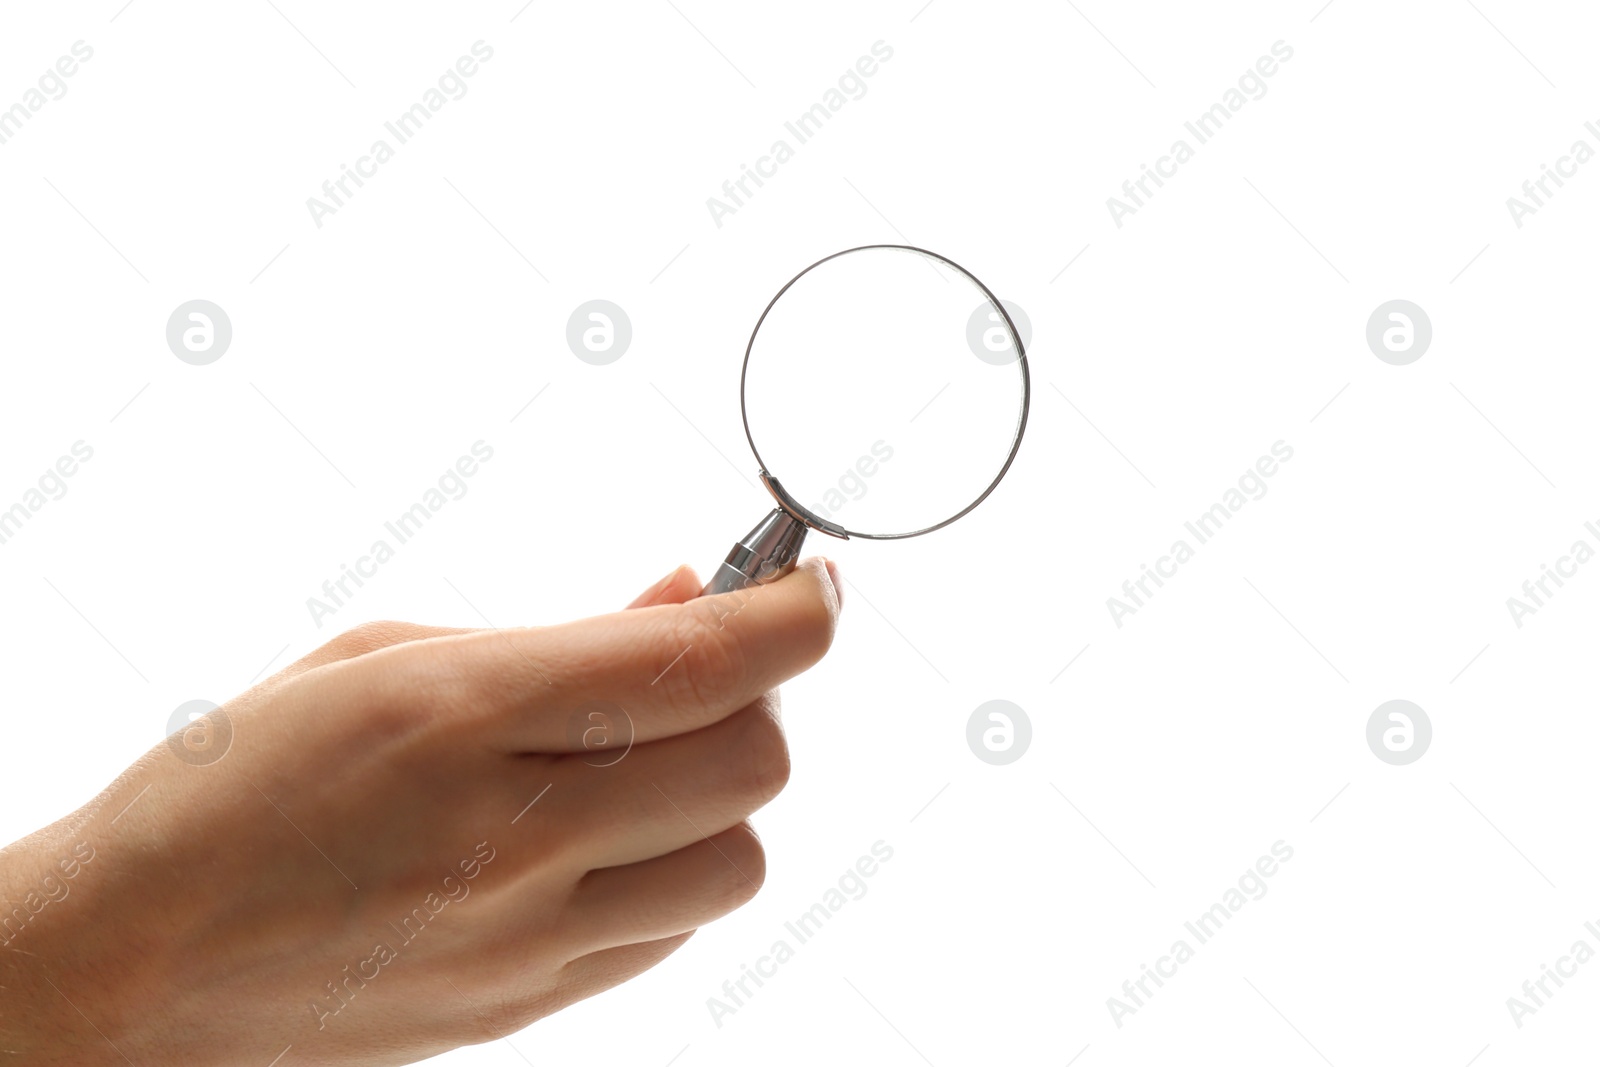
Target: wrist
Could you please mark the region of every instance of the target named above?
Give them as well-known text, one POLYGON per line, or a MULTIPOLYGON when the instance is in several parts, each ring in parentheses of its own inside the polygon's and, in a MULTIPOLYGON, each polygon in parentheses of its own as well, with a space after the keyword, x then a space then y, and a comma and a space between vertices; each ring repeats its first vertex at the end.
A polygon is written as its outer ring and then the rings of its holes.
POLYGON ((155 960, 111 920, 105 903, 115 890, 108 864, 96 842, 92 822, 86 820, 75 826, 66 819, 0 852, 0 986, 5 992, 0 1014, 0 1047, 21 1054, 23 1063, 83 1065, 124 1064, 135 1049, 149 1050, 152 1035, 143 1021, 150 1019, 150 1005, 139 1002, 159 986, 152 980, 155 960))

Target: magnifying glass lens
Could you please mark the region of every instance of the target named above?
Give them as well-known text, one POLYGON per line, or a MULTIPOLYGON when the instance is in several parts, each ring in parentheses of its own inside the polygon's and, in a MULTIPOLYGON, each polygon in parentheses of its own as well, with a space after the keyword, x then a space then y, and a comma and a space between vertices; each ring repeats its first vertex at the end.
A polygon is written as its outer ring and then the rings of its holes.
POLYGON ((745 366, 743 392, 746 428, 763 467, 801 507, 859 537, 893 538, 919 532, 958 517, 981 499, 1005 468, 1019 438, 1026 388, 1026 363, 1018 357, 1014 327, 977 281, 947 260, 891 245, 842 252, 813 266, 782 291, 766 311, 752 339, 745 366))

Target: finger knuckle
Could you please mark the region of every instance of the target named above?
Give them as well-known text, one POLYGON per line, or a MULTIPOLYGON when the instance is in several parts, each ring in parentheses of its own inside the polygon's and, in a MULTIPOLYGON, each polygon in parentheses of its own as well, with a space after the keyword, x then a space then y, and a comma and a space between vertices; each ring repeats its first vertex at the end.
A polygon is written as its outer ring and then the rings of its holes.
POLYGON ((723 847, 737 867, 736 871, 730 865, 724 887, 725 899, 730 909, 746 903, 755 896, 764 885, 767 869, 765 850, 760 840, 748 823, 742 823, 724 835, 726 842, 723 847))
POLYGON ((387 620, 364 622, 337 636, 324 647, 344 658, 358 656, 405 640, 413 625, 407 623, 387 620))
POLYGON ((735 632, 725 624, 725 617, 707 605, 694 604, 671 613, 670 622, 663 628, 659 651, 659 660, 667 665, 658 682, 667 688, 669 703, 685 710, 696 710, 720 705, 742 686, 746 669, 746 656, 735 632))
POLYGON ((354 717, 375 744, 429 733, 454 724, 469 724, 476 698, 472 676, 437 651, 419 646, 389 645, 374 649, 370 658, 348 657, 325 668, 347 679, 347 685, 361 714, 354 717))
POLYGON ((788 783, 792 770, 790 754, 785 734, 773 710, 759 704, 739 713, 745 721, 739 743, 740 756, 741 792, 760 806, 777 796, 788 783))
POLYGON ((463 1021, 475 1031, 475 1042, 483 1042, 497 1039, 525 1028, 543 1015, 538 1001, 513 998, 497 998, 491 1002, 476 1009, 474 1014, 463 1021))
POLYGON ((765 850, 753 830, 747 821, 719 834, 706 842, 717 851, 717 860, 692 888, 692 896, 679 903, 679 907, 691 909, 702 923, 726 915, 751 901, 764 885, 767 869, 765 850))

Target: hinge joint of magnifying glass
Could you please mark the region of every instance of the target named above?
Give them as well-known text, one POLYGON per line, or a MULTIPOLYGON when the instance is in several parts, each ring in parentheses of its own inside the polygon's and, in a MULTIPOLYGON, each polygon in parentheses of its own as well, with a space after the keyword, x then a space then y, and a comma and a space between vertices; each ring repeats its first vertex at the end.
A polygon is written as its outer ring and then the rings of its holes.
POLYGON ((776 478, 772 477, 766 470, 760 470, 760 477, 763 484, 782 510, 810 528, 833 537, 848 540, 850 535, 843 527, 823 519, 797 503, 776 478))

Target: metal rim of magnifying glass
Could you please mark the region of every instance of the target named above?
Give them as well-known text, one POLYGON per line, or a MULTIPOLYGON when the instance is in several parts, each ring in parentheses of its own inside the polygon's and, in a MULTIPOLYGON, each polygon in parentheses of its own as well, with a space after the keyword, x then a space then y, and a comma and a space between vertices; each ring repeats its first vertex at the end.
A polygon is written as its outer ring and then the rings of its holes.
POLYGON ((844 539, 896 540, 919 536, 948 526, 973 510, 991 494, 1007 473, 1020 447, 1027 422, 1031 397, 1031 382, 1027 358, 1020 335, 1002 301, 976 276, 949 258, 916 246, 896 244, 873 244, 842 250, 818 260, 791 278, 768 303, 752 332, 742 364, 740 386, 741 417, 747 440, 759 466, 762 481, 782 509, 812 529, 844 539), (894 249, 918 254, 948 266, 970 280, 999 312, 1016 350, 1022 381, 1022 396, 1012 445, 999 471, 975 499, 953 515, 935 524, 909 532, 889 534, 876 534, 853 531, 821 518, 799 504, 768 471, 754 440, 748 416, 746 389, 751 353, 762 325, 773 307, 794 284, 821 265, 845 255, 875 249, 894 249))

